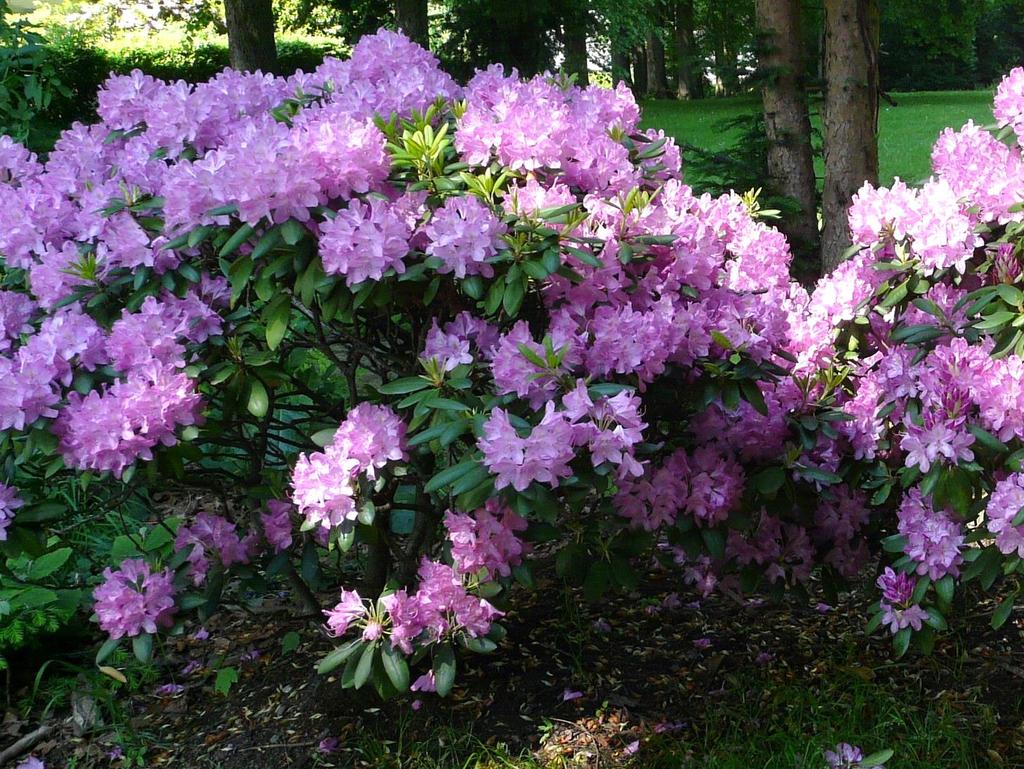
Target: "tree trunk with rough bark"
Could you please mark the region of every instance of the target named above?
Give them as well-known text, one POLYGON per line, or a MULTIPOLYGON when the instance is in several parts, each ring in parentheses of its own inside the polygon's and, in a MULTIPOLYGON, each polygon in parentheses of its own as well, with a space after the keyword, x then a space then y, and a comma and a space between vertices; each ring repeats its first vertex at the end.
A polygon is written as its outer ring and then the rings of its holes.
POLYGON ((581 1, 569 3, 563 22, 564 67, 566 72, 576 76, 576 84, 581 87, 589 85, 587 38, 589 16, 586 2, 581 1))
POLYGON ((423 47, 429 49, 430 45, 429 34, 429 20, 427 0, 395 0, 395 10, 396 24, 409 38, 423 47))
POLYGON ((850 243, 847 209, 853 195, 866 181, 876 184, 878 179, 878 160, 877 137, 879 75, 878 58, 879 34, 879 0, 825 0, 825 65, 826 91, 824 105, 825 151, 825 176, 823 198, 822 269, 826 273, 838 265, 850 243))
POLYGON ((645 36, 645 46, 647 65, 647 80, 649 93, 656 98, 664 98, 668 93, 668 87, 666 75, 665 56, 665 49, 660 37, 655 30, 649 30, 645 36))
POLYGON ((635 47, 632 58, 633 70, 633 91, 637 98, 645 97, 649 91, 649 87, 647 61, 647 56, 645 46, 640 45, 635 47))
POLYGON ((759 65, 763 75, 762 98, 768 149, 768 172, 771 188, 774 193, 791 198, 799 204, 800 211, 784 219, 779 226, 789 239, 796 253, 812 255, 818 241, 816 182, 813 165, 810 124, 804 77, 804 65, 800 18, 800 0, 757 0, 756 8, 759 43, 759 65))
POLYGON ((703 81, 694 32, 694 7, 693 0, 678 0, 675 4, 674 36, 677 83, 676 94, 678 99, 702 98, 704 94, 703 81))
POLYGON ((277 59, 275 39, 275 24, 272 4, 272 0, 224 0, 226 25, 228 32, 230 67, 240 71, 259 71, 272 73, 276 70, 277 59))

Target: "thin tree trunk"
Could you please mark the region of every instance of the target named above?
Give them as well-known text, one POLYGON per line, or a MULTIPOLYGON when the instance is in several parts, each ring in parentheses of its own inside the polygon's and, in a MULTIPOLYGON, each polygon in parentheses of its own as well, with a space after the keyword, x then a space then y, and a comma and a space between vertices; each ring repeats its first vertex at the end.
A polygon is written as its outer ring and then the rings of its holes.
POLYGON ((757 0, 756 8, 760 47, 759 64, 763 72, 762 97, 768 149, 768 175, 773 192, 793 199, 801 206, 798 213, 785 219, 780 225, 797 252, 808 255, 813 252, 818 240, 816 187, 811 144, 811 131, 804 79, 804 67, 800 21, 800 0, 757 0))
POLYGON ((230 66, 239 71, 260 71, 270 73, 275 71, 277 61, 272 0, 224 0, 226 25, 228 31, 230 66))
POLYGON ((630 55, 629 50, 613 39, 611 43, 612 50, 611 57, 613 86, 617 86, 620 82, 624 82, 631 88, 633 88, 633 81, 630 73, 631 67, 630 55))
POLYGON ((576 76, 576 85, 583 87, 589 85, 588 57, 587 44, 588 13, 587 2, 581 1, 569 3, 563 23, 564 27, 563 43, 564 47, 565 69, 567 73, 576 76))
POLYGON ((822 268, 825 273, 836 267, 850 243, 847 210, 852 196, 865 182, 878 183, 877 127, 879 71, 878 67, 879 17, 878 0, 825 0, 825 64, 826 90, 824 106, 825 148, 825 178, 823 196, 822 268))
POLYGON ((649 91, 649 87, 647 63, 647 54, 644 46, 636 46, 633 55, 633 87, 634 93, 638 98, 646 96, 649 91))
POLYGON ((409 38, 423 47, 429 49, 429 20, 427 0, 395 0, 395 8, 396 24, 409 38))
POLYGON ((665 62, 665 49, 660 37, 655 30, 649 30, 645 36, 645 45, 647 64, 647 79, 649 91, 653 97, 664 98, 668 92, 665 62))
POLYGON ((703 76, 700 71, 694 32, 694 13, 693 0, 678 0, 675 4, 675 17, 674 32, 675 56, 677 71, 677 82, 676 93, 678 99, 703 98, 703 76))

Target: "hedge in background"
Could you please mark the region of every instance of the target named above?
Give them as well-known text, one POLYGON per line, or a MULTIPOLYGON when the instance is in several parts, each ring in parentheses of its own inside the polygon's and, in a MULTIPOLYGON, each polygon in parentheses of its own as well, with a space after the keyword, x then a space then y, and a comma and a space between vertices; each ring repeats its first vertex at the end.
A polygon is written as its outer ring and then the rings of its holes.
MULTIPOLYGON (((136 69, 163 80, 196 83, 208 80, 230 65, 227 45, 218 42, 184 43, 175 47, 148 46, 108 49, 78 35, 53 36, 46 49, 50 65, 67 91, 54 97, 44 116, 51 120, 65 124, 73 120, 87 121, 95 119, 96 93, 110 74, 125 75, 136 69)), ((285 75, 298 70, 311 71, 316 69, 326 55, 338 55, 340 46, 286 38, 278 40, 278 70, 285 75)))

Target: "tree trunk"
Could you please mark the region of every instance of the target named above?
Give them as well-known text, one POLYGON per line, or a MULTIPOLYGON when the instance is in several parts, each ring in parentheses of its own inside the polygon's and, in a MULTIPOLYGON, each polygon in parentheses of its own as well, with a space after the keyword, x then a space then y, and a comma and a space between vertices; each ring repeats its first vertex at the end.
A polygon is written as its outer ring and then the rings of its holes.
POLYGON ((611 40, 612 51, 611 55, 612 73, 612 85, 615 86, 624 81, 630 88, 633 88, 633 83, 630 72, 631 68, 630 55, 629 50, 615 40, 611 40))
POLYGON ((644 46, 636 46, 633 53, 633 88, 635 96, 639 98, 646 96, 649 91, 649 83, 647 75, 648 71, 647 64, 647 54, 644 46))
POLYGON ((660 37, 656 31, 650 29, 645 36, 645 47, 647 63, 647 81, 650 94, 657 98, 664 98, 668 92, 665 62, 665 49, 660 37))
POLYGON ((800 0, 757 0, 756 8, 759 37, 759 63, 763 76, 762 96, 768 151, 768 172, 771 188, 774 193, 794 199, 801 206, 798 213, 783 220, 780 225, 798 254, 810 255, 816 246, 818 237, 816 188, 811 145, 811 129, 804 79, 804 67, 800 21, 801 7, 800 0))
POLYGON ((847 210, 852 196, 865 182, 878 183, 877 123, 878 119, 878 78, 879 12, 877 0, 825 0, 825 64, 826 90, 824 106, 825 150, 825 177, 823 199, 822 268, 825 273, 836 267, 850 243, 847 210))
POLYGON ((423 47, 429 49, 430 45, 429 36, 429 21, 427 0, 395 0, 395 14, 397 27, 406 34, 409 38, 423 47))
POLYGON ((224 0, 226 25, 228 32, 230 64, 232 68, 241 71, 260 71, 272 74, 276 68, 277 59, 274 33, 275 25, 272 4, 272 0, 224 0))
POLYGON ((587 2, 583 1, 569 2, 563 22, 564 32, 563 42, 564 48, 564 67, 566 72, 576 76, 576 84, 581 87, 586 87, 589 83, 587 40, 588 16, 587 2))
POLYGON ((700 66, 694 33, 694 13, 693 0, 678 0, 675 4, 675 19, 674 30, 675 56, 677 71, 677 82, 676 93, 678 99, 700 98, 704 96, 703 75, 700 71, 700 66))

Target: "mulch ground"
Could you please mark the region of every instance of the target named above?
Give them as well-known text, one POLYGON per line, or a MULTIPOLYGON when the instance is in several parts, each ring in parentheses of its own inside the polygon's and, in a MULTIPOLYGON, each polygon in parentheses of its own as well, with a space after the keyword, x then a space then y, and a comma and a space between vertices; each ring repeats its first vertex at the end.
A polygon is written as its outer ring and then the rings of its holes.
MULTIPOLYGON (((334 677, 317 676, 312 666, 332 645, 312 621, 291 619, 289 603, 267 602, 257 612, 229 607, 206 623, 207 640, 176 640, 160 680, 126 698, 134 739, 147 745, 146 766, 241 769, 392 765, 366 752, 367 736, 394 745, 434 738, 446 729, 470 729, 481 742, 533 753, 539 760, 567 758, 583 766, 613 766, 628 762, 642 740, 699 732, 706 714, 746 695, 744 680, 769 678, 780 686, 825 680, 838 674, 907 688, 915 697, 964 703, 964 730, 985 729, 991 766, 1024 766, 1024 715, 1021 711, 1024 663, 1020 618, 1009 621, 998 633, 989 629, 984 611, 961 622, 958 635, 941 636, 933 656, 894 660, 887 638, 863 636, 863 607, 875 598, 853 593, 828 611, 816 601, 758 605, 715 596, 696 605, 663 573, 645 583, 641 592, 608 597, 593 606, 552 582, 532 594, 522 594, 504 622, 509 631, 505 646, 493 655, 462 655, 455 693, 444 701, 433 695, 381 703, 372 691, 345 692, 334 677), (227 696, 216 692, 216 667, 233 665, 241 675, 227 696), (995 714, 995 726, 972 723, 971 712, 980 702, 995 714), (299 648, 285 652, 281 640, 294 631, 300 635, 299 648), (318 746, 333 737, 338 748, 326 754, 318 746), (181 691, 157 690, 170 682, 181 691)), ((70 719, 56 720, 54 734, 35 749, 51 766, 116 767, 124 764, 110 756, 115 732, 98 724, 85 736, 75 737, 70 719)), ((10 739, 35 727, 8 716, 4 731, 10 739)), ((753 739, 759 724, 748 724, 753 739)))

